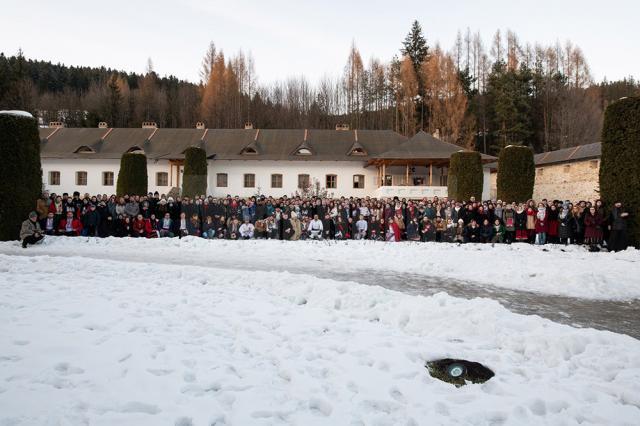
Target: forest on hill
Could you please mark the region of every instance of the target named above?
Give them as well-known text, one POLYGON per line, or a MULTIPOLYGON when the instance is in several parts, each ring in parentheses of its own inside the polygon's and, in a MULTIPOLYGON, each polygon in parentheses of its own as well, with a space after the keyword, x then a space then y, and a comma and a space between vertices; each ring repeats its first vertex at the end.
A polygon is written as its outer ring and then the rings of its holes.
POLYGON ((430 45, 418 22, 414 21, 396 56, 385 61, 374 58, 364 61, 356 45, 352 45, 342 73, 336 77, 327 76, 314 83, 301 76, 265 84, 259 82, 252 56, 241 52, 228 56, 211 41, 200 66, 200 82, 190 82, 156 74, 150 58, 144 75, 106 68, 76 67, 26 58, 21 51, 10 57, 0 52, 0 109, 23 109, 37 115, 43 122, 62 121, 69 127, 95 127, 101 120, 113 127, 139 127, 143 121, 155 121, 161 127, 192 127, 201 120, 210 128, 242 128, 247 121, 260 128, 334 128, 337 123, 346 123, 353 129, 392 129, 409 137, 422 128, 449 142, 488 153, 497 153, 501 147, 512 144, 525 144, 540 152, 599 141, 604 109, 608 103, 625 96, 640 95, 640 84, 631 77, 622 80, 594 82, 587 62, 580 47, 569 41, 548 46, 521 42, 514 32, 496 32, 490 43, 485 43, 478 33, 459 31, 454 46, 446 50, 438 44, 430 45))

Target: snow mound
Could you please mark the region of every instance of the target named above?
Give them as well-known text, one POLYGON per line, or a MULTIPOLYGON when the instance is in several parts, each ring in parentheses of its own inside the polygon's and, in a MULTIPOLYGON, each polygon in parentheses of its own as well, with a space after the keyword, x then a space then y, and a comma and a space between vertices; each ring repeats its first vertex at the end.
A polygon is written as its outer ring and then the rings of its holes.
MULTIPOLYGON (((109 238, 105 239, 48 237, 44 244, 29 249, 30 253, 64 256, 79 255, 101 259, 128 259, 130 253, 135 253, 136 260, 141 261, 199 265, 216 265, 233 268, 242 265, 255 269, 297 272, 330 271, 351 272, 355 275, 375 272, 420 274, 426 276, 459 280, 474 285, 490 286, 573 297, 593 299, 625 300, 640 298, 640 251, 631 248, 621 253, 591 253, 581 247, 556 245, 536 246, 525 244, 500 245, 480 244, 459 245, 438 243, 393 243, 366 241, 351 241, 329 242, 257 240, 244 241, 210 240, 194 237, 150 240, 109 238)), ((22 253, 20 246, 12 242, 0 243, 0 253, 11 254, 22 253)))
MULTIPOLYGON (((241 247, 253 256, 256 246, 235 244, 202 244, 199 240, 163 241, 163 251, 153 242, 94 240, 80 244, 78 239, 54 241, 31 256, 0 255, 0 424, 90 424, 147 425, 168 424, 311 425, 342 424, 418 425, 428 420, 434 424, 635 424, 640 417, 640 341, 627 336, 560 325, 539 317, 515 315, 494 301, 483 299, 463 300, 441 293, 431 297, 412 296, 375 287, 284 272, 255 271, 248 256, 232 270, 211 267, 219 254, 241 247), (497 374, 485 384, 457 388, 430 377, 425 368, 426 361, 449 357, 480 361, 497 374), (128 259, 110 260, 77 256, 49 257, 47 249, 76 245, 76 255, 94 246, 110 255, 110 246, 128 259), (207 249, 213 252, 207 267, 139 262, 146 256, 183 259, 207 249)), ((258 244, 282 252, 306 249, 307 244, 258 244)))
POLYGON ((1 114, 11 115, 29 118, 34 118, 32 114, 28 112, 19 110, 1 110, 0 113, 1 114))

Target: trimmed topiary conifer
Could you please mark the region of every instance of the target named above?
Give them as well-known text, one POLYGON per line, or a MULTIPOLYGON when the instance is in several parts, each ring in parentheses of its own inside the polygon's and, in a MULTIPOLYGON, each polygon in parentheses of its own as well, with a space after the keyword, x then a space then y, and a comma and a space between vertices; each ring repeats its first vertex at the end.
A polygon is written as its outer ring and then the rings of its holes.
POLYGON ((629 236, 632 243, 637 246, 640 242, 640 101, 640 97, 630 97, 621 99, 609 105, 605 112, 601 139, 602 143, 601 163, 599 171, 599 185, 601 197, 608 210, 617 201, 621 201, 630 214, 629 223, 629 236))
POLYGON ((42 194, 42 174, 40 156, 40 138, 36 119, 28 114, 2 112, 0 116, 0 158, 2 162, 0 169, 0 240, 6 241, 18 239, 21 223, 28 218, 28 214, 35 209, 37 201, 42 194))
POLYGON ((483 185, 483 171, 481 157, 480 153, 473 151, 459 151, 451 154, 448 176, 448 197, 457 200, 469 200, 472 196, 481 201, 483 185))
POLYGON ((183 177, 183 188, 182 192, 183 196, 193 197, 197 195, 201 195, 206 193, 207 185, 207 162, 205 150, 197 147, 190 147, 185 152, 185 161, 183 177))
POLYGON ((147 160, 146 155, 139 153, 124 153, 121 158, 120 169, 118 175, 117 186, 116 190, 118 197, 126 194, 131 195, 143 195, 147 194, 148 183, 147 164, 147 160))
POLYGON ((500 151, 498 162, 497 185, 497 198, 507 202, 524 202, 532 198, 533 194, 535 179, 535 168, 534 157, 532 149, 528 147, 519 145, 511 145, 504 148, 500 151))

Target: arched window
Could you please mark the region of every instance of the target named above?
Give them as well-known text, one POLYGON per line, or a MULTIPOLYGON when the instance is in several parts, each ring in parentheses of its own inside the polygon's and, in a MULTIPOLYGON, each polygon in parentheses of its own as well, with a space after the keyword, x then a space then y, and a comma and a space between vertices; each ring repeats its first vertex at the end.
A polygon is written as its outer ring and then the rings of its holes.
POLYGON ((296 155, 306 156, 311 155, 312 155, 312 153, 310 149, 306 148, 302 147, 304 148, 300 148, 296 151, 296 155))

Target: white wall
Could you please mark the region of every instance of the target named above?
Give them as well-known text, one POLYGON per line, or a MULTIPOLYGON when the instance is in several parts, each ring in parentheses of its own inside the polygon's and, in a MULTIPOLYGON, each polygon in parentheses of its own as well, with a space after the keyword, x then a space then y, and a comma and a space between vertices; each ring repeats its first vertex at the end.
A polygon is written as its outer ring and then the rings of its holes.
POLYGON ((373 167, 364 168, 365 162, 357 161, 278 161, 256 160, 210 160, 208 170, 208 193, 216 197, 226 196, 228 194, 244 197, 254 195, 258 193, 266 195, 279 196, 285 195, 290 196, 297 191, 298 179, 298 174, 308 174, 312 183, 317 178, 321 187, 326 187, 326 174, 337 174, 337 188, 326 190, 336 196, 356 197, 373 196, 376 190, 377 168, 373 167), (271 188, 271 174, 283 174, 283 188, 271 188), (353 178, 355 174, 365 175, 365 184, 363 189, 353 189, 353 178), (255 173, 255 188, 244 188, 244 173, 255 173), (228 177, 228 187, 216 187, 218 173, 226 173, 228 177))
MULTIPOLYGON (((70 193, 77 191, 81 193, 98 194, 114 194, 116 190, 117 178, 119 170, 120 160, 112 159, 52 159, 42 158, 43 183, 46 190, 60 194, 65 192, 70 193), (76 171, 87 171, 87 186, 82 186, 76 185, 76 171), (110 171, 114 173, 114 186, 104 186, 102 175, 106 171, 110 171), (60 172, 60 185, 51 185, 49 181, 49 171, 56 171, 60 172)), ((167 160, 148 160, 148 188, 149 192, 153 192, 166 193, 170 190, 170 186, 160 187, 156 186, 156 172, 165 172, 169 173, 169 164, 167 160)))

